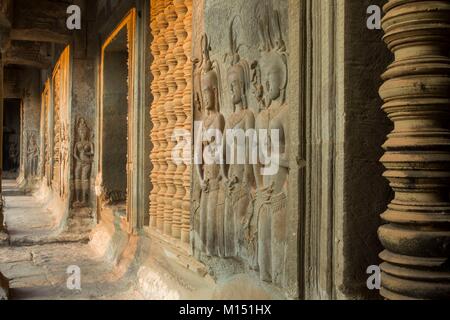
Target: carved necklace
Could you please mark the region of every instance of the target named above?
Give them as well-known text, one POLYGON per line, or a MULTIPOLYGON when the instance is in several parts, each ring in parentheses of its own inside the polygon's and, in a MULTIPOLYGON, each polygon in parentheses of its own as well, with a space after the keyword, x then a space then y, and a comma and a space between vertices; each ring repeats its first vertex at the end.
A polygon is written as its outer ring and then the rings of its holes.
POLYGON ((241 111, 233 113, 230 117, 229 120, 229 127, 232 128, 233 128, 244 119, 245 115, 245 110, 241 110, 241 111))
POLYGON ((214 114, 210 114, 212 115, 208 115, 204 121, 204 128, 208 129, 213 123, 216 117, 216 115, 214 114))
POLYGON ((268 121, 270 124, 270 121, 276 117, 281 111, 284 107, 284 104, 281 105, 275 108, 271 107, 268 108, 268 121))

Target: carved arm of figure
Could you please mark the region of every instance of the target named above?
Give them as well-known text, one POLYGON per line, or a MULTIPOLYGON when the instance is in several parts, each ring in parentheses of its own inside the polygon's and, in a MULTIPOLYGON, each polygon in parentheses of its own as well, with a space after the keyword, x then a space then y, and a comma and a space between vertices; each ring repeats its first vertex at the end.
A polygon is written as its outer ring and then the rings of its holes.
MULTIPOLYGON (((207 183, 204 179, 203 170, 203 166, 200 162, 196 162, 195 166, 196 172, 200 182, 200 186, 203 191, 205 191, 207 187, 207 183)), ((200 159, 203 159, 203 154, 202 154, 198 156, 200 156, 200 159)), ((203 148, 204 147, 200 148, 201 152, 203 153, 203 148)), ((200 143, 202 143, 201 140, 200 143)))
MULTIPOLYGON (((251 137, 246 136, 245 147, 245 160, 244 171, 243 184, 248 187, 253 186, 253 179, 254 175, 253 170, 253 166, 251 162, 250 154, 253 154, 253 152, 257 152, 257 150, 253 150, 254 145, 251 137)), ((245 127, 246 131, 255 128, 255 118, 252 112, 249 110, 245 118, 245 127)))
POLYGON ((90 151, 86 151, 86 155, 89 159, 87 162, 85 159, 84 164, 90 164, 92 163, 94 159, 93 160, 94 154, 94 145, 91 141, 88 145, 88 150, 90 151))
POLYGON ((281 125, 283 131, 284 139, 284 150, 280 154, 279 162, 279 166, 284 168, 289 169, 289 153, 287 143, 290 141, 289 136, 289 132, 288 128, 286 124, 290 120, 286 117, 288 116, 288 112, 285 112, 284 116, 283 117, 283 122, 281 125))
POLYGON ((224 183, 225 187, 228 187, 229 181, 229 179, 227 171, 227 164, 226 162, 227 158, 227 154, 228 150, 227 145, 226 134, 223 134, 222 142, 221 155, 224 161, 223 160, 220 164, 220 173, 224 183))
POLYGON ((79 147, 79 142, 75 144, 74 151, 74 157, 78 163, 78 161, 81 161, 81 158, 79 156, 78 145, 79 147))

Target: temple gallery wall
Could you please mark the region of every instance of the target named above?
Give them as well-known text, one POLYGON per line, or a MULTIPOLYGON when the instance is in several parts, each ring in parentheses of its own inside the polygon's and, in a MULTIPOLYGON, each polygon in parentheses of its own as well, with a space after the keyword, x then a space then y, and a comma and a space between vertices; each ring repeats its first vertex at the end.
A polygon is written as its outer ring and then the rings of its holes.
MULTIPOLYGON (((4 63, 4 99, 14 99, 19 111, 17 147, 19 188, 36 196, 55 218, 53 241, 83 241, 109 261, 118 265, 124 260, 132 260, 139 291, 148 299, 380 299, 448 297, 448 213, 448 179, 446 139, 448 127, 448 85, 447 81, 449 1, 377 0, 352 1, 314 0, 104 0, 100 1, 75 1, 85 13, 81 30, 68 32, 61 23, 64 14, 48 17, 28 29, 54 28, 52 40, 34 33, 13 37, 10 52, 21 52, 31 37, 41 49, 32 48, 38 63, 22 65, 9 56, 4 63), (368 30, 366 9, 371 5, 384 6, 383 30, 368 30), (367 267, 382 265, 381 290, 371 290, 367 285, 367 267), (208 162, 206 157, 236 157, 242 151, 246 161, 208 162), (252 158, 251 150, 262 145, 267 153, 252 158), (241 140, 229 132, 246 132, 241 140), (428 26, 439 24, 439 30, 428 26)), ((13 15, 19 27, 27 15, 18 9, 13 15)), ((38 16, 48 3, 43 1, 42 9, 32 8, 38 16)), ((65 7, 54 4, 57 13, 65 7)))

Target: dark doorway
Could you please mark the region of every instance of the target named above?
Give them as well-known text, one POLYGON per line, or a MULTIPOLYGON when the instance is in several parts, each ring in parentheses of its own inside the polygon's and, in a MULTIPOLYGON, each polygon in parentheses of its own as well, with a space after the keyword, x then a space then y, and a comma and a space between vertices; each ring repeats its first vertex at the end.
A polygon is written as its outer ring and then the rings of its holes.
POLYGON ((4 112, 3 135, 3 177, 6 179, 15 179, 18 175, 20 159, 20 117, 21 99, 4 99, 4 112))
POLYGON ((127 141, 128 121, 128 95, 129 91, 128 82, 128 64, 127 29, 123 28, 109 44, 104 48, 103 63, 103 95, 102 118, 101 147, 102 155, 101 164, 104 187, 107 193, 108 200, 112 203, 124 203, 126 199, 127 185, 127 157, 128 145, 127 141))

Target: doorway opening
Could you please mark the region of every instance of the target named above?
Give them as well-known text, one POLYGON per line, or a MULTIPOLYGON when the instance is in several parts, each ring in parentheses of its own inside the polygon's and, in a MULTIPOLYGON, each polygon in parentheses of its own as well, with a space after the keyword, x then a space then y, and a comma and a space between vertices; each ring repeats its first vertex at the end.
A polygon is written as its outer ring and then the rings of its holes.
MULTIPOLYGON (((105 42, 102 48, 101 67, 100 122, 100 155, 99 168, 102 184, 102 194, 99 200, 102 207, 111 208, 129 222, 130 218, 127 203, 130 181, 131 177, 129 172, 131 157, 129 157, 131 148, 130 143, 131 132, 128 119, 132 119, 133 102, 132 73, 133 69, 132 50, 134 23, 134 9, 115 30, 105 42)), ((100 209, 100 219, 103 214, 100 209)))
POLYGON ((20 164, 20 119, 21 99, 4 99, 4 112, 3 135, 4 142, 3 145, 3 179, 15 179, 18 177, 20 164))

